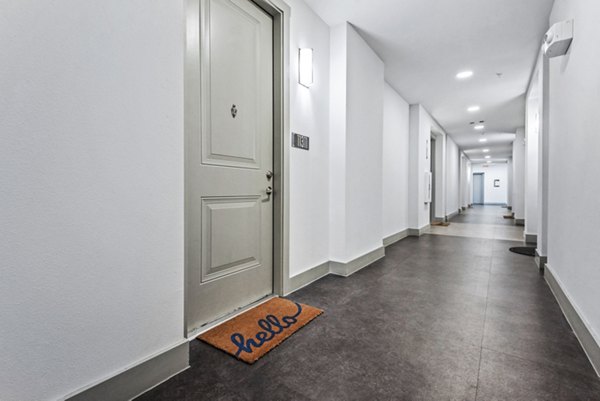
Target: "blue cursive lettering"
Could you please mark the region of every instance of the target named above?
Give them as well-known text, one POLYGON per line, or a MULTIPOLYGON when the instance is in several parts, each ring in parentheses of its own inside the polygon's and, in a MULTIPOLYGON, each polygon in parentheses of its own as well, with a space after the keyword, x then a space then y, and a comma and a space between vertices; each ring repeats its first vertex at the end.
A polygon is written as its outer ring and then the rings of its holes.
POLYGON ((267 315, 264 319, 260 319, 257 323, 258 325, 263 331, 258 332, 254 338, 245 339, 243 335, 239 333, 235 333, 231 335, 231 340, 238 349, 235 355, 237 357, 243 352, 252 353, 253 349, 259 348, 267 342, 271 341, 275 336, 296 323, 297 323, 298 317, 302 312, 302 307, 299 303, 295 303, 297 310, 295 314, 291 316, 282 316, 281 322, 275 315, 267 315))

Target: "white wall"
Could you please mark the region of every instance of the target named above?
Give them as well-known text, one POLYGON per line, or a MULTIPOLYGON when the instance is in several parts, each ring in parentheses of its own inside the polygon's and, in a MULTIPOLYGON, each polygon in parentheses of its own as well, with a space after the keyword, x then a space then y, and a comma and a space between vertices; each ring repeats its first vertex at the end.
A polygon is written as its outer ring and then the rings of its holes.
POLYGON ((493 163, 487 166, 484 164, 473 164, 472 173, 484 173, 485 180, 484 183, 484 204, 506 204, 507 200, 508 176, 507 167, 507 163, 493 163), (494 180, 500 180, 499 187, 494 187, 494 180))
POLYGON ((396 234, 408 228, 408 211, 409 139, 409 104, 391 87, 386 82, 384 86, 383 119, 383 180, 382 184, 383 196, 383 207, 382 211, 383 217, 383 238, 396 234))
MULTIPOLYGON (((409 169, 410 173, 409 182, 409 227, 415 229, 420 229, 428 225, 430 221, 430 205, 424 202, 425 198, 425 172, 430 170, 430 164, 429 155, 427 152, 427 142, 431 137, 431 132, 434 131, 445 138, 446 134, 443 129, 439 126, 422 105, 418 104, 410 105, 410 125, 409 146, 410 150, 409 161, 409 169)), ((436 195, 445 206, 445 154, 441 166, 442 171, 437 175, 441 177, 443 188, 436 195)))
MULTIPOLYGON (((331 70, 332 89, 345 84, 345 98, 338 93, 332 96, 332 134, 331 153, 345 152, 344 156, 332 156, 333 161, 331 180, 344 179, 344 192, 335 192, 331 198, 332 218, 332 243, 337 246, 332 248, 331 259, 340 262, 347 262, 382 246, 382 172, 384 64, 351 25, 347 23, 332 29, 331 47, 336 49, 345 48, 345 74, 337 70, 342 62, 336 58, 344 56, 343 51, 332 52, 331 70), (335 225, 341 216, 333 211, 339 208, 345 212, 344 221, 345 227, 335 225)), ((339 191, 341 186, 337 188, 331 187, 335 191, 339 191)))
POLYGON ((513 189, 512 192, 512 205, 515 219, 521 220, 525 219, 525 132, 524 128, 519 128, 516 132, 515 140, 513 142, 512 169, 513 167, 512 182, 513 189))
POLYGON ((600 41, 600 26, 597 21, 600 14, 600 2, 593 0, 568 1, 556 0, 549 23, 573 18, 576 22, 574 39, 567 56, 550 59, 549 86, 550 101, 549 116, 549 183, 548 267, 553 273, 596 340, 600 345, 600 310, 599 306, 600 270, 597 265, 600 258, 600 248, 595 244, 600 224, 600 209, 598 203, 600 188, 595 178, 600 168, 600 159, 596 151, 600 148, 600 137, 597 133, 600 122, 600 72, 600 53, 597 48, 600 41))
POLYGON ((346 112, 347 54, 347 47, 346 43, 347 31, 346 23, 331 28, 330 33, 330 97, 329 101, 330 119, 330 161, 329 165, 330 179, 329 194, 330 202, 329 206, 330 210, 329 229, 330 259, 343 260, 346 256, 346 174, 346 112))
POLYGON ((445 214, 448 215, 458 212, 460 205, 460 157, 459 148, 450 136, 446 136, 446 210, 445 214))
POLYGON ((512 158, 509 158, 507 162, 507 205, 511 207, 512 207, 512 203, 513 179, 513 163, 512 158))
POLYGON ((538 234, 538 164, 540 117, 539 101, 537 91, 537 78, 534 77, 535 85, 531 88, 527 100, 525 143, 525 234, 534 235, 538 234))
POLYGON ((2 321, 0 328, 0 400, 12 401, 55 399, 183 341, 183 59, 183 2, 106 0, 101 2, 1 2, 0 11, 2 62, 0 66, 0 231, 0 314, 2 321))
POLYGON ((291 131, 310 137, 310 151, 291 148, 290 154, 290 276, 294 276, 329 260, 329 68, 330 50, 329 46, 330 34, 329 27, 301 0, 287 0, 292 9, 290 33, 290 121, 291 131), (309 89, 298 83, 298 48, 313 48, 313 63, 314 83, 309 89))

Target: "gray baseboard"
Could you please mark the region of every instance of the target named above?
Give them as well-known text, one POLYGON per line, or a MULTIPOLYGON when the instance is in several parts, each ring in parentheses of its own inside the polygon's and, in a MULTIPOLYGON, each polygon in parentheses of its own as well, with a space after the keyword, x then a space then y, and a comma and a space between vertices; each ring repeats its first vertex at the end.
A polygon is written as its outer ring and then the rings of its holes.
POLYGON ((530 234, 524 233, 524 241, 528 244, 537 244, 537 234, 530 234))
POLYGON ((526 220, 522 219, 515 218, 515 225, 518 226, 523 226, 525 225, 525 221, 526 220))
POLYGON ((389 236, 383 239, 383 247, 387 247, 407 237, 408 235, 408 229, 407 229, 397 233, 389 236))
POLYGON ((446 215, 446 221, 447 221, 454 217, 458 215, 460 211, 460 210, 460 209, 453 212, 448 215, 446 215))
POLYGON ((342 276, 347 277, 363 268, 380 259, 385 256, 385 249, 383 246, 348 262, 342 262, 330 261, 330 272, 333 274, 342 276))
POLYGON ((164 351, 158 353, 137 364, 124 369, 113 376, 86 387, 66 396, 65 399, 72 401, 94 401, 117 400, 131 400, 179 373, 189 368, 189 343, 186 339, 182 342, 164 351))
POLYGON ((407 230, 408 236, 416 237, 420 237, 421 236, 430 228, 430 224, 429 224, 419 229, 411 228, 410 228, 407 230))
POLYGON ((544 270, 545 266, 547 262, 547 256, 540 255, 539 251, 536 248, 535 255, 535 262, 537 266, 540 270, 544 270))
POLYGON ((316 281, 330 273, 330 262, 328 261, 323 263, 304 272, 290 278, 290 290, 284 295, 289 295, 289 294, 298 290, 316 281))
POLYGON ((559 304, 565 317, 569 323, 597 374, 600 376, 600 342, 595 339, 592 333, 581 316, 573 303, 554 274, 550 265, 546 264, 544 276, 546 281, 559 304))

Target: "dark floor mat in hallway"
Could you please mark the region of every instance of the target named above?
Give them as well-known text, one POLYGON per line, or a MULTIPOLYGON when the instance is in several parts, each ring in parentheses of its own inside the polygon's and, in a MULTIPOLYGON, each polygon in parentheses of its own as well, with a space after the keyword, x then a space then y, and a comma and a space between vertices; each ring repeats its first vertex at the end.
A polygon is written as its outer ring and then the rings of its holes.
POLYGON ((301 328, 324 312, 320 309, 281 298, 274 298, 233 318, 200 335, 199 339, 247 363, 252 364, 301 328))
POLYGON ((523 255, 534 257, 535 255, 535 247, 512 247, 508 249, 512 252, 523 255))

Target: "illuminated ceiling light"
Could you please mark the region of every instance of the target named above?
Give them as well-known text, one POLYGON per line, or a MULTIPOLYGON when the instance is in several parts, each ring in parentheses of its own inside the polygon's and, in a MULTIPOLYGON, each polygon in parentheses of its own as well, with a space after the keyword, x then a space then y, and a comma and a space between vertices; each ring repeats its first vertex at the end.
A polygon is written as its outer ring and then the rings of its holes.
POLYGON ((299 51, 299 83, 304 86, 308 88, 313 85, 314 81, 313 72, 313 48, 300 48, 299 51))
POLYGON ((482 149, 483 153, 487 153, 491 150, 487 149, 483 149, 483 151, 482 149))
POLYGON ((489 159, 492 157, 490 155, 486 155, 485 158, 485 159, 489 159))
POLYGON ((487 164, 491 164, 492 162, 489 160, 486 161, 487 164))
POLYGON ((482 130, 486 127, 485 126, 481 124, 479 125, 475 125, 474 128, 476 130, 482 130))
POLYGON ((463 71, 456 74, 456 78, 461 80, 469 78, 473 76, 473 71, 467 70, 468 71, 463 71))
POLYGON ((480 110, 480 106, 471 106, 467 108, 467 111, 470 112, 476 112, 480 110))
POLYGON ((487 142, 487 139, 485 138, 481 138, 480 137, 479 142, 483 143, 487 142))

